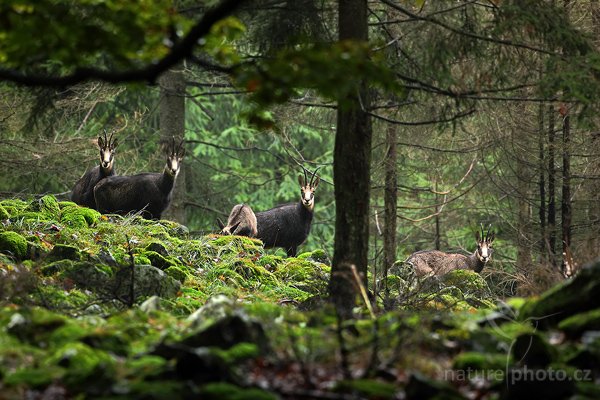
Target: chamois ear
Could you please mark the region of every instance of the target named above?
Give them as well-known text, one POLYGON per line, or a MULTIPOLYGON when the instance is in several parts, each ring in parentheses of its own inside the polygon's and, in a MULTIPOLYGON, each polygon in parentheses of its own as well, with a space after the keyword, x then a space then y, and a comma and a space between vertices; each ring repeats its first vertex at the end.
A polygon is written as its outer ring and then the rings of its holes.
POLYGON ((476 233, 476 236, 475 237, 477 242, 480 243, 481 241, 481 236, 478 230, 476 233))
POLYGON ((114 139, 114 140, 110 146, 111 149, 113 150, 117 147, 118 143, 118 139, 114 139))
POLYGON ((100 149, 104 148, 104 141, 100 135, 98 138, 98 146, 100 149))
POLYGON ((303 180, 302 174, 301 176, 299 173, 298 178, 298 182, 301 187, 304 187, 305 183, 303 180))
POLYGON ((320 180, 319 176, 316 176, 312 185, 313 190, 316 189, 319 184, 320 180))
POLYGON ((487 240, 488 244, 492 244, 495 238, 495 233, 493 232, 491 232, 487 240))

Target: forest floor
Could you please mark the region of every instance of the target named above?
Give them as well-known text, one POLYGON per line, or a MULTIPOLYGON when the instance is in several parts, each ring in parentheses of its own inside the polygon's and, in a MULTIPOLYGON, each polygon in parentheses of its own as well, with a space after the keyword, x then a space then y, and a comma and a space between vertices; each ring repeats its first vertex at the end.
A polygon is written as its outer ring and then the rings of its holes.
POLYGON ((149 221, 136 217, 103 216, 91 210, 47 196, 31 201, 9 199, 0 202, 0 399, 279 399, 439 399, 600 398, 600 262, 587 266, 576 277, 535 298, 496 299, 484 279, 469 271, 457 271, 437 281, 419 282, 408 271, 398 268, 387 278, 387 295, 376 295, 374 314, 357 302, 356 319, 341 321, 325 299, 331 266, 324 252, 318 249, 289 259, 265 251, 260 241, 243 237, 211 235, 192 238, 185 227, 169 221, 149 221))

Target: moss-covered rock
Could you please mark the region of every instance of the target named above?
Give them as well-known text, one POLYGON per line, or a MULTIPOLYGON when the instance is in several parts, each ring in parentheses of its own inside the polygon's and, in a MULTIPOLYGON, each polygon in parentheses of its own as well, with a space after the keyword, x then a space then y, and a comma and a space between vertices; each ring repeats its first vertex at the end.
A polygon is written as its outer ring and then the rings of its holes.
POLYGON ((519 310, 519 319, 523 320, 535 318, 540 328, 555 327, 562 320, 574 315, 582 312, 600 308, 600 259, 583 267, 580 271, 574 278, 556 286, 543 294, 539 298, 528 300, 519 310))
POLYGON ((98 211, 89 208, 83 207, 76 205, 68 205, 63 207, 61 211, 60 221, 64 224, 73 228, 84 228, 95 225, 100 219, 101 215, 98 211))
POLYGON ((165 268, 165 273, 169 276, 182 283, 187 279, 188 275, 183 269, 175 266, 173 266, 166 269, 165 268))
POLYGON ((440 277, 441 283, 445 286, 453 286, 459 288, 464 295, 471 295, 480 298, 491 298, 492 294, 485 280, 480 276, 482 275, 470 270, 458 269, 450 272, 440 277))
POLYGON ((78 248, 74 246, 62 244, 58 244, 53 247, 46 258, 50 261, 67 259, 70 260, 81 260, 81 254, 78 248))
POLYGON ((5 231, 0 233, 0 251, 12 255, 18 259, 23 259, 27 256, 28 252, 28 245, 26 240, 23 236, 16 232, 12 231, 5 231))
POLYGON ((54 275, 72 269, 75 263, 73 260, 65 259, 62 259, 46 264, 41 267, 41 273, 46 276, 54 275))
POLYGON ((150 260, 150 264, 162 270, 165 270, 170 267, 177 266, 177 263, 170 259, 154 251, 146 251, 139 255, 145 257, 150 260))
POLYGON ((565 332, 571 337, 578 337, 586 331, 600 331, 600 308, 590 311, 576 314, 563 320, 558 324, 558 328, 565 332))
POLYGON ((58 219, 60 212, 60 207, 55 197, 51 195, 45 195, 39 199, 34 201, 30 203, 30 209, 37 212, 44 214, 49 217, 58 219))

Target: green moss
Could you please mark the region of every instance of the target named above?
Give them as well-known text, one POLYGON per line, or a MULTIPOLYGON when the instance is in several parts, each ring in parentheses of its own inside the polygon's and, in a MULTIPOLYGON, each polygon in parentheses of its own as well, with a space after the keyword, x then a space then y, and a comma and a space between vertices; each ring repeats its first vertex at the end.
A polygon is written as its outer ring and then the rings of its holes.
POLYGON ((229 383, 220 382, 218 383, 212 383, 205 385, 200 388, 200 397, 207 400, 275 400, 280 398, 274 394, 255 388, 241 388, 229 383))
POLYGON ((75 205, 69 205, 64 207, 63 208, 61 214, 60 221, 65 224, 73 228, 84 228, 95 225, 100 219, 101 215, 98 211, 88 208, 75 205))
POLYGON ((65 259, 61 259, 42 266, 41 269, 41 273, 46 276, 50 276, 73 268, 74 262, 73 260, 65 259))
POLYGON ((78 248, 74 246, 62 244, 56 244, 50 252, 47 257, 48 260, 60 260, 64 259, 75 260, 81 260, 81 254, 78 248))
POLYGON ((441 282, 446 286, 454 286, 458 288, 466 295, 473 295, 479 298, 491 298, 491 292, 485 280, 477 273, 473 271, 461 269, 457 269, 446 274, 441 277, 441 282))
POLYGON ((0 232, 0 251, 11 254, 18 259, 24 259, 28 253, 28 247, 26 239, 22 236, 16 232, 10 231, 6 231, 4 232, 0 232))
POLYGON ((188 275, 185 271, 178 267, 170 267, 165 270, 165 273, 173 278, 178 281, 182 283, 187 279, 188 275))
POLYGON ((19 199, 8 199, 0 202, 0 205, 12 216, 13 216, 24 211, 29 205, 29 203, 19 199))
POLYGON ((76 203, 71 201, 59 201, 58 203, 61 210, 68 207, 78 207, 80 206, 76 203))
POLYGON ((34 211, 38 211, 52 218, 58 218, 60 214, 60 208, 58 202, 54 196, 50 195, 45 195, 38 200, 31 203, 30 208, 34 211))
POLYGON ((102 350, 94 349, 85 344, 76 342, 74 343, 69 343, 55 351, 54 353, 46 362, 48 366, 59 365, 65 368, 65 373, 62 381, 69 387, 75 389, 80 389, 84 386, 95 386, 100 388, 105 385, 110 383, 113 377, 115 370, 115 361, 112 357, 102 350))
POLYGON ((453 368, 459 370, 466 370, 470 369, 479 370, 505 370, 511 358, 506 354, 483 353, 477 352, 463 352, 455 357, 453 364, 453 368))
POLYGON ((178 264, 174 262, 170 259, 154 251, 146 251, 140 255, 150 260, 150 264, 162 270, 166 269, 173 266, 177 266, 178 264))
POLYGON ((317 249, 311 252, 306 252, 301 254, 297 256, 298 257, 296 258, 313 260, 313 261, 325 264, 330 264, 330 261, 327 255, 324 250, 320 249, 317 249))
POLYGON ((573 336, 580 335, 586 331, 596 331, 600 330, 600 309, 596 309, 591 311, 576 314, 560 322, 558 328, 573 336))
POLYGON ((5 220, 9 218, 10 216, 10 215, 6 209, 0 203, 0 220, 5 220))

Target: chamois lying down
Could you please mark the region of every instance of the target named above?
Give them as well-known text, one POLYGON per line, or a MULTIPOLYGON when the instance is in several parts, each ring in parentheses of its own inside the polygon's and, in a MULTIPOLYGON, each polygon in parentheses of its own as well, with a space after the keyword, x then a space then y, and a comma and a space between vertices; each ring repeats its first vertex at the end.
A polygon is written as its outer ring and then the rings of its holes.
POLYGON ((163 212, 170 204, 173 188, 180 169, 181 162, 185 153, 182 140, 176 149, 174 140, 166 150, 167 160, 163 173, 145 173, 129 176, 114 176, 106 178, 95 186, 94 193, 97 209, 103 213, 114 213, 123 215, 134 212, 141 212, 143 217, 147 219, 160 219, 163 212))
POLYGON ((307 179, 306 170, 304 170, 304 181, 301 175, 297 177, 300 185, 301 196, 300 201, 296 202, 279 205, 271 209, 261 212, 256 212, 257 226, 257 238, 264 242, 265 248, 281 247, 285 249, 288 257, 294 257, 297 253, 297 249, 306 239, 309 235, 314 212, 314 193, 319 183, 319 176, 315 177, 317 170, 313 173, 309 183, 307 179))
POLYGON ((414 252, 405 262, 413 267, 417 276, 421 277, 426 276, 440 276, 457 269, 467 269, 480 273, 486 264, 490 261, 493 250, 492 245, 494 238, 494 233, 490 233, 490 228, 483 238, 483 226, 480 233, 476 232, 477 249, 470 255, 447 253, 436 250, 429 250, 414 252))
POLYGON ((257 219, 252 209, 248 205, 241 203, 243 204, 238 204, 233 207, 228 218, 227 225, 225 225, 217 218, 218 224, 221 230, 221 234, 226 235, 237 235, 251 237, 256 237, 257 233, 257 219))
POLYGON ((72 190, 71 199, 73 202, 86 207, 96 209, 96 203, 94 197, 94 186, 103 179, 107 177, 115 175, 114 164, 114 159, 115 149, 117 145, 117 139, 112 140, 114 131, 107 140, 106 129, 104 132, 104 138, 98 136, 98 145, 100 152, 100 164, 89 170, 76 182, 72 190))

